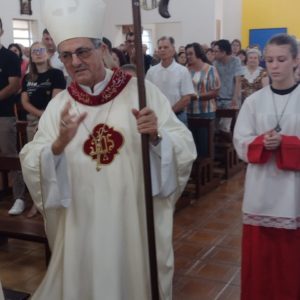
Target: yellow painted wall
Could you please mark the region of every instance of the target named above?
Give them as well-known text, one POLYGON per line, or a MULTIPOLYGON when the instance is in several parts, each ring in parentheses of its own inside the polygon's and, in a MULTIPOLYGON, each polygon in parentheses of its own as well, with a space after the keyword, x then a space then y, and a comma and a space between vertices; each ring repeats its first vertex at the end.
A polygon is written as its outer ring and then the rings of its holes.
POLYGON ((277 28, 281 28, 283 27, 287 28, 288 33, 295 36, 300 40, 300 0, 243 0, 242 13, 242 41, 243 47, 247 47, 249 42, 249 29, 277 28))

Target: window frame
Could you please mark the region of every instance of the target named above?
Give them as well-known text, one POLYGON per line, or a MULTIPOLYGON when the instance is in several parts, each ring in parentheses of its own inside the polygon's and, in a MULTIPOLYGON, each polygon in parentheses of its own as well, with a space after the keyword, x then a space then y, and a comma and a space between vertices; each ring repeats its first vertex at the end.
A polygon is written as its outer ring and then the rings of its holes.
POLYGON ((34 40, 34 36, 33 32, 34 22, 33 20, 21 19, 14 19, 12 20, 13 26, 13 37, 14 43, 21 44, 25 47, 30 47, 32 44, 34 40), (16 33, 16 31, 23 32, 21 31, 26 32, 28 37, 18 36, 16 33), (24 23, 25 26, 19 26, 19 28, 16 24, 16 22, 20 22, 24 23))

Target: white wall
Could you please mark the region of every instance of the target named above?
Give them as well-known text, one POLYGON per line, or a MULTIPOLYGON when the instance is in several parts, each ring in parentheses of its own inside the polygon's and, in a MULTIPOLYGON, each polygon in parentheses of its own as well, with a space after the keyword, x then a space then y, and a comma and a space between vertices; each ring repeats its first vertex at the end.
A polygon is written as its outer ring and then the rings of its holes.
POLYGON ((9 44, 13 42, 12 25, 12 20, 14 19, 31 20, 36 21, 35 40, 39 40, 41 38, 42 30, 44 29, 42 26, 40 14, 40 0, 34 0, 31 2, 33 15, 20 15, 20 0, 0 0, 0 17, 2 20, 4 30, 4 34, 1 38, 1 42, 4 46, 8 46, 9 44))
POLYGON ((236 38, 241 40, 242 34, 242 1, 240 0, 224 0, 223 3, 223 38, 229 39, 231 41, 236 38))
MULTIPOLYGON (((241 18, 242 0, 170 0, 169 7, 171 18, 167 19, 162 18, 158 13, 157 9, 148 11, 142 10, 142 22, 145 27, 155 28, 153 37, 154 42, 163 35, 174 36, 176 43, 176 47, 192 42, 209 43, 216 38, 216 19, 221 19, 221 29, 222 37, 230 39, 241 37, 241 18)), ((119 44, 124 40, 121 30, 121 25, 132 24, 131 0, 106 0, 107 6, 107 11, 105 15, 105 24, 103 34, 109 38, 115 46, 119 44)), ((31 0, 33 16, 24 15, 20 15, 20 0, 0 0, 0 16, 2 19, 5 32, 1 40, 5 46, 12 42, 12 19, 16 18, 18 19, 37 20, 37 39, 41 39, 41 33, 44 28, 40 14, 40 6, 41 0, 31 0)))
MULTIPOLYGON (((219 20, 220 22, 220 37, 223 37, 223 33, 224 17, 224 1, 222 0, 215 0, 215 6, 216 20, 219 20)), ((218 36, 216 36, 215 39, 218 39, 218 36)))
MULTIPOLYGON (((157 10, 146 11, 142 11, 142 23, 149 24, 156 24, 157 32, 157 38, 159 38, 160 34, 173 36, 176 42, 176 46, 187 44, 187 43, 196 41, 202 43, 208 43, 215 38, 216 28, 216 0, 170 0, 169 9, 171 15, 171 19, 164 19, 159 15, 157 10)), ((110 0, 107 4, 107 11, 105 23, 104 34, 111 39, 113 43, 119 44, 121 41, 115 39, 118 35, 118 29, 115 25, 132 24, 131 1, 129 0, 110 0)))
POLYGON ((180 22, 172 22, 167 23, 160 23, 156 24, 156 33, 157 37, 156 41, 161 37, 166 36, 170 36, 174 37, 175 41, 175 44, 177 48, 182 45, 182 42, 181 42, 183 34, 182 33, 182 23, 180 22))

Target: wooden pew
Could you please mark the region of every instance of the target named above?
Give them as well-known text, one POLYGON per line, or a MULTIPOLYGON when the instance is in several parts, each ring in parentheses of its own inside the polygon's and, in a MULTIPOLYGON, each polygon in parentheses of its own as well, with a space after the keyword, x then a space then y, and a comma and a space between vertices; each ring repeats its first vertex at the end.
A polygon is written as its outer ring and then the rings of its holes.
MULTIPOLYGON (((0 191, 0 195, 4 196, 10 193, 9 183, 8 176, 9 171, 16 170, 21 170, 21 167, 18 154, 14 155, 15 154, 4 155, 0 153, 0 170, 2 177, 2 190, 0 191)), ((27 121, 17 121, 16 123, 17 135, 16 137, 17 141, 17 146, 18 152, 27 142, 27 132, 26 134, 27 121)))
POLYGON ((50 251, 47 238, 45 232, 43 219, 41 215, 39 215, 33 218, 28 218, 24 215, 14 216, 9 216, 7 212, 11 205, 10 201, 1 201, 0 206, 0 237, 3 239, 9 239, 9 238, 41 243, 44 244, 45 250, 45 254, 46 264, 48 264, 50 259, 50 251))
POLYGON ((17 134, 17 146, 19 150, 20 151, 22 147, 26 144, 28 140, 27 139, 27 127, 28 123, 27 121, 23 121, 19 120, 16 122, 17 134))
POLYGON ((224 179, 228 179, 238 172, 244 168, 244 163, 239 159, 232 142, 232 134, 238 113, 239 109, 218 109, 216 112, 216 118, 232 118, 231 127, 231 141, 229 135, 224 139, 220 136, 216 135, 215 147, 216 153, 216 160, 221 162, 221 164, 224 168, 224 179))
POLYGON ((208 155, 205 157, 199 157, 194 161, 191 174, 190 183, 194 184, 195 188, 195 197, 198 198, 203 195, 212 190, 218 186, 220 182, 220 178, 214 173, 214 134, 215 122, 213 119, 193 118, 192 117, 188 119, 188 124, 189 128, 206 128, 208 132, 208 139, 207 143, 208 147, 208 155))
MULTIPOLYGON (((44 228, 44 223, 41 215, 30 219, 25 217, 24 215, 16 216, 9 216, 7 212, 11 203, 7 201, 1 201, 0 206, 0 238, 3 242, 9 238, 18 239, 41 243, 45 244, 45 251, 46 263, 48 264, 50 257, 50 252, 47 239, 44 228)), ((14 155, 0 155, 0 170, 4 176, 2 182, 4 191, 9 191, 9 185, 7 173, 10 171, 21 170, 21 166, 18 154, 14 155)), ((27 121, 17 121, 16 125, 17 129, 17 142, 19 151, 27 141, 27 135, 26 133, 27 121)), ((6 193, 2 193, 4 197, 6 193)))

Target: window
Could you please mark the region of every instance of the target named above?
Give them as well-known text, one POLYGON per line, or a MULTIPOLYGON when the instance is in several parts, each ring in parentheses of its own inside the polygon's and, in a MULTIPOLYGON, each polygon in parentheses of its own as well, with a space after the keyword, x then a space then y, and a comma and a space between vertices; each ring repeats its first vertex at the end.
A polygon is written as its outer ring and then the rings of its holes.
POLYGON ((152 33, 152 31, 148 29, 144 29, 142 35, 142 43, 147 45, 147 54, 151 54, 152 56, 153 50, 152 33))
POLYGON ((13 33, 14 43, 17 43, 22 45, 25 47, 30 47, 33 42, 33 21, 27 20, 19 20, 15 19, 14 21, 13 19, 13 33))

